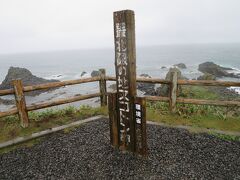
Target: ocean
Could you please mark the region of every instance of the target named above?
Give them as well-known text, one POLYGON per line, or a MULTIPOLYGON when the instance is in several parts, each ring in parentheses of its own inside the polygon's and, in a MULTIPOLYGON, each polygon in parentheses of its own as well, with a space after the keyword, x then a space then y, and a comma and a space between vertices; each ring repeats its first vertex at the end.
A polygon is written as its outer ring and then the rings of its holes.
MULTIPOLYGON (((88 73, 83 76, 86 77, 90 77, 90 75, 93 70, 97 70, 101 68, 105 68, 108 75, 115 75, 114 56, 114 48, 110 48, 108 49, 76 50, 44 52, 31 53, 5 54, 0 55, 0 82, 3 81, 10 66, 19 67, 23 67, 29 69, 34 75, 48 79, 68 80, 81 78, 81 73, 84 71, 88 73)), ((226 67, 230 67, 234 69, 233 73, 240 73, 240 44, 190 44, 188 45, 166 45, 143 47, 137 47, 137 75, 144 73, 146 73, 153 77, 164 78, 170 67, 178 63, 185 63, 188 69, 181 70, 184 76, 190 79, 194 79, 203 74, 197 70, 199 64, 207 61, 211 61, 215 63, 226 67), (166 69, 161 69, 162 66, 166 66, 166 69)), ((59 89, 51 93, 44 93, 36 97, 25 97, 30 104, 52 99, 66 97, 76 94, 84 94, 98 91, 98 83, 92 83, 88 84, 85 84, 62 88, 59 89)), ((228 78, 223 78, 219 80, 240 81, 240 79, 228 78)), ((10 108, 8 106, 0 106, 0 109, 10 108)), ((240 88, 233 88, 240 93, 240 88)), ((7 99, 13 98, 10 96, 3 97, 7 99)), ((90 104, 94 104, 92 101, 90 104)))

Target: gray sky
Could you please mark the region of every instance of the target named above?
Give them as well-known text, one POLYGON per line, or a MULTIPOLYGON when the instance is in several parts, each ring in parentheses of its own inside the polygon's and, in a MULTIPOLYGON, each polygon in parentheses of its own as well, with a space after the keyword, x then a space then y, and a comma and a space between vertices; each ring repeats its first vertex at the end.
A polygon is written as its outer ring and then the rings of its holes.
POLYGON ((138 46, 165 44, 188 43, 197 43, 240 42, 240 0, 83 0, 0 0, 0 53, 30 52, 35 51, 44 51, 68 49, 81 49, 113 47, 113 28, 112 15, 113 11, 125 9, 131 9, 135 11, 136 25, 136 38, 138 46))

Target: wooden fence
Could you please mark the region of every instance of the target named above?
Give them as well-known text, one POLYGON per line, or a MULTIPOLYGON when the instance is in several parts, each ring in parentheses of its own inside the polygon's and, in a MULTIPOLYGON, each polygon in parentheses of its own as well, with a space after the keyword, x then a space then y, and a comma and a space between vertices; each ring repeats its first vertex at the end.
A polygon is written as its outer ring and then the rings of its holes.
MULTIPOLYGON (((175 112, 176 110, 176 104, 179 103, 191 104, 200 105, 206 105, 227 106, 240 106, 240 101, 231 101, 211 100, 194 99, 184 98, 178 98, 177 96, 177 92, 178 86, 183 85, 205 86, 217 86, 228 87, 232 86, 236 87, 240 87, 240 82, 223 81, 207 80, 182 80, 178 79, 177 72, 173 72, 171 75, 171 80, 167 80, 156 78, 137 78, 137 82, 146 83, 160 84, 164 84, 168 85, 170 90, 169 95, 168 97, 156 96, 146 96, 147 101, 156 101, 169 102, 169 107, 171 112, 175 112)), ((116 77, 106 76, 106 80, 109 81, 116 81, 116 77)))
MULTIPOLYGON (((59 82, 47 83, 38 85, 28 86, 24 87, 21 80, 13 80, 13 89, 0 90, 0 96, 9 95, 15 95, 16 107, 4 112, 0 112, 0 118, 3 117, 18 114, 22 127, 27 127, 29 124, 28 111, 31 111, 45 108, 64 104, 97 97, 100 97, 101 102, 101 106, 107 106, 107 92, 106 81, 116 81, 116 77, 106 76, 105 69, 100 69, 100 75, 96 77, 87 78, 74 80, 70 80, 59 82), (84 95, 77 95, 77 96, 60 99, 32 105, 28 106, 26 102, 24 93, 32 91, 39 90, 54 88, 66 86, 92 82, 96 82, 99 81, 99 93, 96 93, 84 95)), ((228 101, 208 100, 192 99, 178 98, 177 93, 178 85, 187 85, 210 86, 225 86, 223 87, 235 86, 240 87, 240 82, 219 81, 193 80, 177 80, 177 73, 171 73, 171 81, 155 78, 137 78, 137 82, 146 83, 160 84, 164 84, 169 85, 170 89, 169 97, 151 96, 146 96, 146 99, 150 101, 158 101, 169 102, 170 111, 175 112, 176 110, 176 103, 182 103, 204 105, 208 105, 231 106, 240 106, 240 101, 228 101)))

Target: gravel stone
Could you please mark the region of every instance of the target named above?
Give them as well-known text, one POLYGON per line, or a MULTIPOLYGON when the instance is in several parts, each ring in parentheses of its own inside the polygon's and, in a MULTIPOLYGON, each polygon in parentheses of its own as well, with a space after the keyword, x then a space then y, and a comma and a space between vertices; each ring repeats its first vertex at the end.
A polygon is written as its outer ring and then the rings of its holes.
POLYGON ((147 159, 127 152, 122 152, 110 146, 108 121, 106 120, 99 120, 85 124, 68 133, 59 132, 46 137, 42 142, 30 148, 20 148, 9 153, 0 155, 0 179, 96 179, 195 179, 240 179, 240 142, 222 140, 213 136, 206 134, 194 134, 182 129, 171 128, 152 125, 147 125, 147 129, 149 154, 147 159))

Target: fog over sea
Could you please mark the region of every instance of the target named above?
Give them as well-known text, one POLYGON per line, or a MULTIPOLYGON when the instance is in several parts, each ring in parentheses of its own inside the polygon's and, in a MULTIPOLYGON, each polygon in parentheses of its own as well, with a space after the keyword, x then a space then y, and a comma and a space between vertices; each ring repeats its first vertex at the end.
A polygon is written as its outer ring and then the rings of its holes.
MULTIPOLYGON (((111 49, 76 50, 46 52, 9 54, 4 54, 0 55, 0 82, 3 81, 10 66, 19 67, 23 67, 29 69, 34 75, 48 79, 57 79, 61 81, 64 80, 76 79, 86 77, 90 77, 93 70, 97 70, 101 68, 105 68, 108 75, 115 75, 114 58, 114 48, 111 49), (80 76, 83 71, 88 72, 82 77, 80 76)), ((211 61, 222 66, 233 68, 236 74, 240 73, 240 44, 195 44, 191 45, 164 45, 148 47, 137 47, 137 75, 144 73, 146 73, 153 77, 164 78, 170 67, 175 64, 180 63, 185 63, 188 69, 181 70, 184 76, 188 77, 190 79, 196 78, 202 74, 197 70, 199 64, 207 61, 211 61), (162 66, 166 66, 166 69, 161 69, 162 66)), ((67 87, 58 89, 50 93, 44 93, 36 97, 26 97, 28 104, 59 98, 68 97, 77 94, 83 94, 97 92, 98 90, 98 83, 89 83, 80 85, 67 87)), ((219 80, 240 81, 240 79, 230 78, 223 78, 219 80)), ((82 103, 94 104, 93 101, 86 101, 82 103)), ((12 96, 5 96, 4 98, 10 99, 12 96)), ((240 93, 239 87, 234 89, 240 93)), ((5 108, 5 106, 0 106, 0 110, 5 108)))

